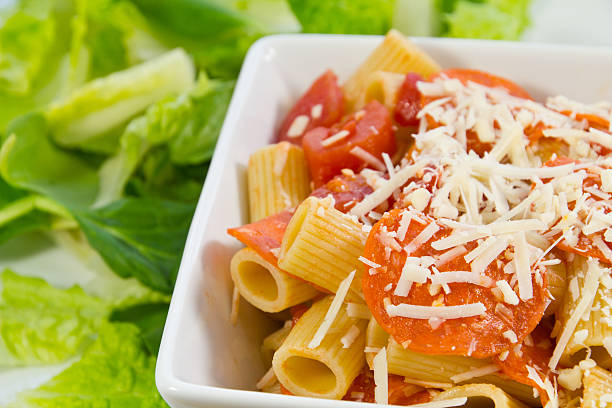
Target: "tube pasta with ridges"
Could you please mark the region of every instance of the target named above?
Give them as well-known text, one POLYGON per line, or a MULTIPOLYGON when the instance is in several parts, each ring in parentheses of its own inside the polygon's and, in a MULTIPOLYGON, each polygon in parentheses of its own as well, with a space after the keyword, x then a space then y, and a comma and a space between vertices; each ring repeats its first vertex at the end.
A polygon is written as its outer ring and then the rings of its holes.
POLYGON ((240 250, 233 256, 230 265, 231 277, 242 296, 250 303, 259 309, 271 313, 278 312, 315 297, 319 292, 307 283, 288 274, 265 260, 255 251, 247 247, 240 250))
POLYGON ((361 277, 363 270, 363 265, 358 259, 363 253, 364 244, 367 236, 363 231, 360 224, 353 218, 335 209, 328 198, 324 199, 309 197, 297 209, 288 225, 282 241, 278 264, 280 268, 295 276, 310 282, 330 292, 335 293, 340 283, 355 269, 356 273, 345 301, 358 302, 363 302, 361 291, 361 277))
POLYGON ((272 333, 266 337, 264 339, 261 346, 261 352, 265 362, 270 365, 275 352, 282 344, 289 334, 291 330, 291 326, 283 326, 283 327, 272 333))
POLYGON ((585 371, 583 378, 583 382, 584 390, 583 395, 582 408, 592 408, 609 407, 612 402, 612 375, 609 371, 605 370, 600 367, 595 367, 585 371))
POLYGON ((563 300, 567 286, 567 282, 566 278, 567 272, 565 263, 558 264, 547 267, 547 271, 546 278, 547 276, 548 289, 553 298, 550 304, 546 310, 546 315, 551 315, 555 313, 563 303, 563 300))
POLYGON ((355 109, 360 109, 372 100, 377 100, 391 110, 394 109, 397 102, 398 93, 403 83, 405 76, 402 74, 384 71, 375 71, 369 75, 363 91, 355 104, 355 109))
POLYGON ((418 73, 426 77, 440 71, 440 67, 433 59, 400 33, 395 30, 391 30, 386 36, 383 41, 367 58, 347 81, 343 86, 347 100, 353 102, 357 101, 370 74, 376 71, 385 71, 403 74, 410 72, 418 73))
POLYGON ((468 397, 468 406, 488 406, 488 404, 481 402, 484 398, 492 401, 494 405, 494 408, 526 408, 526 405, 520 402, 507 394, 499 388, 490 384, 482 384, 471 384, 454 387, 444 391, 433 398, 434 401, 444 400, 461 397, 468 397))
MULTIPOLYGON (((610 357, 604 346, 605 340, 612 338, 612 328, 608 323, 608 318, 603 311, 611 306, 612 288, 607 288, 600 280, 587 321, 580 317, 560 360, 570 365, 572 361, 572 357, 581 350, 587 348, 598 349, 592 356, 601 362, 609 361, 610 357)), ((567 277, 568 287, 563 300, 563 304, 559 307, 557 318, 561 325, 562 330, 566 325, 581 298, 585 295, 585 275, 588 267, 587 258, 577 255, 568 265, 567 277)), ((606 271, 602 273, 610 273, 606 271)))
POLYGON ((389 340, 389 336, 380 326, 373 317, 369 320, 366 332, 366 350, 365 352, 366 360, 370 369, 373 369, 373 359, 377 353, 374 350, 380 349, 387 346, 389 340))
POLYGON ((310 192, 310 177, 302 148, 284 141, 262 148, 250 156, 247 170, 250 215, 251 223, 277 213, 285 209, 297 206, 310 192))
MULTIPOLYGON (((490 360, 451 355, 434 355, 418 353, 405 349, 394 340, 390 338, 387 350, 388 367, 389 373, 401 375, 414 380, 436 383, 454 384, 451 377, 491 364, 490 360)), ((518 399, 532 406, 536 406, 537 402, 533 397, 533 392, 531 387, 505 378, 497 374, 490 374, 484 376, 473 378, 467 381, 471 383, 476 382, 493 384, 518 399)))
POLYGON ((348 317, 345 306, 340 308, 333 324, 333 328, 325 336, 318 347, 312 349, 308 346, 324 318, 332 302, 332 297, 326 297, 313 305, 298 321, 291 331, 289 335, 274 355, 272 366, 280 383, 295 395, 333 399, 339 399, 344 396, 348 388, 359 373, 365 362, 363 350, 365 342, 365 331, 367 322, 362 319, 352 319, 348 317), (348 348, 344 348, 341 339, 354 324, 361 331, 348 348))

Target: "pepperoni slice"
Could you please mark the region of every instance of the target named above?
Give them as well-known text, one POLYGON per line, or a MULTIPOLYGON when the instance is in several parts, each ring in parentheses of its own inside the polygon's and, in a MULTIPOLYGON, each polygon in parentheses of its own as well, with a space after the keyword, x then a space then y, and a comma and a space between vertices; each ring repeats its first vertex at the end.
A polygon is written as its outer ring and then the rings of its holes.
MULTIPOLYGON (((558 247, 566 251, 571 252, 587 257, 594 257, 607 264, 612 266, 612 259, 606 253, 612 250, 612 244, 606 241, 604 234, 605 229, 586 236, 580 228, 578 232, 577 242, 569 242, 565 239, 559 242, 558 247)), ((581 193, 586 192, 592 188, 601 191, 602 182, 600 172, 603 168, 594 165, 592 168, 586 168, 587 176, 583 181, 581 193)), ((595 208, 607 215, 612 213, 608 205, 600 205, 604 198, 591 193, 589 199, 585 203, 586 210, 579 213, 582 222, 586 224, 586 214, 590 209, 595 208)), ((579 163, 578 161, 564 157, 560 157, 544 164, 548 167, 560 166, 571 163, 579 163)), ((573 201, 568 204, 569 210, 574 210, 576 202, 573 201)), ((561 233, 553 238, 558 239, 561 233)))
POLYGON ((521 344, 513 347, 500 355, 493 358, 494 362, 501 368, 502 372, 515 381, 537 388, 539 392, 542 402, 542 406, 546 406, 548 399, 546 392, 530 377, 527 367, 533 367, 543 381, 548 376, 552 384, 554 374, 548 370, 548 363, 553 353, 554 345, 550 338, 551 329, 540 323, 534 330, 521 344))
MULTIPOLYGON (((511 95, 522 98, 528 99, 532 99, 528 92, 520 86, 509 80, 483 71, 468 69, 455 68, 441 71, 429 78, 431 81, 441 77, 445 77, 457 79, 463 83, 474 82, 492 88, 503 88, 511 95)), ((478 156, 482 157, 493 148, 493 143, 481 142, 476 133, 472 130, 466 131, 466 147, 468 152, 473 150, 478 156)), ((540 137, 542 129, 532 129, 533 135, 526 133, 528 137, 536 139, 540 137)), ((439 97, 432 97, 422 96, 421 103, 422 107, 439 97)), ((438 126, 431 117, 427 116, 430 128, 438 126)))
POLYGON ((306 92, 300 98, 286 116, 281 125, 278 135, 278 141, 287 141, 301 146, 303 136, 310 130, 320 126, 330 126, 337 122, 342 117, 344 109, 343 91, 337 83, 337 76, 329 69, 317 79, 306 92), (303 129, 299 129, 298 135, 289 132, 291 128, 298 116, 303 116, 307 118, 307 122, 303 129))
POLYGON ((287 226, 293 214, 293 210, 286 210, 276 214, 262 219, 256 222, 238 227, 228 229, 228 233, 255 251, 267 261, 273 265, 277 265, 277 257, 274 253, 281 245, 282 239, 287 226))
POLYGON ((344 169, 358 171, 373 164, 359 156, 364 154, 373 156, 380 161, 382 153, 387 153, 391 156, 396 152, 396 143, 389 112, 386 107, 374 99, 366 105, 363 109, 345 118, 342 122, 330 128, 324 127, 318 127, 308 132, 304 137, 302 145, 312 178, 316 186, 324 184, 344 169))
POLYGON ((455 78, 466 84, 471 81, 491 88, 503 88, 510 94, 514 96, 526 99, 533 99, 525 89, 508 79, 479 70, 455 68, 438 72, 429 79, 432 80, 436 78, 445 76, 449 78, 455 78))
MULTIPOLYGON (((362 281, 365 300, 377 321, 397 342, 414 351, 432 354, 447 354, 471 356, 481 358, 494 355, 512 346, 508 330, 512 331, 520 341, 535 328, 542 317, 548 304, 545 274, 539 279, 533 279, 533 298, 514 306, 500 303, 491 288, 499 280, 510 281, 510 275, 503 272, 503 266, 507 263, 506 253, 502 253, 498 259, 499 263, 495 260, 485 269, 480 285, 472 283, 449 283, 450 293, 440 291, 432 296, 429 283, 413 284, 407 296, 399 296, 394 294, 407 257, 406 251, 389 250, 389 236, 385 239, 385 230, 392 233, 398 231, 403 210, 395 209, 387 213, 375 224, 368 237, 364 252, 366 258, 380 265, 375 274, 365 273, 362 281), (419 319, 388 315, 385 306, 386 301, 396 305, 402 303, 425 306, 449 306, 482 303, 485 308, 485 314, 442 321, 419 319)), ((440 225, 438 230, 431 238, 411 252, 410 257, 439 256, 442 252, 432 248, 431 243, 452 234, 450 228, 440 225)), ((411 221, 404 240, 395 242, 404 247, 411 243, 413 239, 435 220, 422 214, 422 223, 411 221)), ((455 271, 471 271, 470 266, 462 255, 438 267, 440 272, 455 271)), ((465 244, 468 251, 473 250, 477 245, 475 241, 465 244)))

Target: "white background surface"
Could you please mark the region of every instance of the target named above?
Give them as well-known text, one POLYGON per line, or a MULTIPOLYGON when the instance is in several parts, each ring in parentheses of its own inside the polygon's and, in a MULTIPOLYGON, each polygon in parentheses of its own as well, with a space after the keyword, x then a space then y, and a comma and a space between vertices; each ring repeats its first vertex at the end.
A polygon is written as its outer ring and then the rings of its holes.
MULTIPOLYGON (((532 25, 524 34, 525 41, 574 44, 603 45, 612 46, 612 0, 535 0, 532 9, 532 25)), ((36 239, 40 249, 35 256, 28 252, 22 252, 19 240, 0 246, 0 268, 10 267, 22 274, 44 276, 54 285, 65 287, 75 284, 89 285, 96 276, 86 263, 58 249, 53 243, 39 235, 31 235, 21 239, 29 241, 36 239)), ((199 333, 186 333, 183 345, 195 348, 194 352, 188 349, 183 350, 183 362, 191 360, 194 365, 180 367, 182 380, 234 387, 249 386, 260 374, 261 367, 247 357, 259 340, 253 339, 253 346, 245 348, 241 354, 244 359, 235 359, 226 373, 219 372, 214 379, 197 365, 209 351, 204 348, 209 342, 201 342, 204 329, 201 324, 196 327, 199 333), (242 371, 241 375, 235 375, 235 370, 242 371)), ((37 386, 62 370, 65 365, 15 370, 0 370, 0 405, 10 401, 18 390, 37 386)), ((319 68, 303 71, 300 66, 295 66, 293 77, 287 78, 287 87, 271 91, 279 91, 285 104, 310 82, 319 68)), ((214 299, 207 299, 208 304, 190 305, 198 310, 202 307, 213 307, 221 313, 228 312, 227 282, 221 279, 215 288, 220 294, 214 299)), ((585 95, 591 99, 609 92, 609 88, 602 86, 602 81, 598 80, 589 84, 572 77, 578 87, 584 86, 597 92, 585 95)), ((273 116, 253 118, 262 130, 271 127, 277 119, 278 112, 273 116)), ((219 247, 213 248, 219 262, 227 262, 232 249, 219 247)), ((257 146, 268 142, 264 137, 244 148, 240 159, 244 164, 246 155, 257 146)), ((599 61, 576 61, 572 54, 567 54, 567 64, 597 64, 599 61)), ((230 197, 219 197, 220 200, 234 200, 239 193, 235 188, 230 197)), ((248 311, 242 315, 243 320, 257 319, 252 312, 248 311)), ((246 336, 247 331, 238 330, 231 334, 246 336)), ((241 347, 240 341, 230 341, 230 346, 241 347)), ((329 56, 337 58, 337 50, 329 50, 329 56)), ((210 369, 219 368, 212 364, 203 364, 210 369)), ((612 72, 612 64, 607 64, 607 72, 612 72)), ((229 220, 231 225, 236 225, 238 219, 229 220)), ((530 68, 534 73, 538 73, 538 66, 530 68)), ((354 62, 345 60, 345 67, 354 62)), ((176 352, 165 347, 167 353, 176 352)), ((558 75, 564 74, 561 66, 558 75)), ((272 70, 270 81, 276 73, 272 70)), ((235 168, 231 174, 240 172, 235 168)))

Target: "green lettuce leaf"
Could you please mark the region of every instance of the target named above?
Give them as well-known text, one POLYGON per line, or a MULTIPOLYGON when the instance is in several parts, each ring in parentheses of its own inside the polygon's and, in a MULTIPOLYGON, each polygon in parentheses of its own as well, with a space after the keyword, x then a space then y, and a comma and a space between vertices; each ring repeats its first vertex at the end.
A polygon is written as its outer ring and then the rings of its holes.
POLYGON ((92 247, 96 249, 109 267, 121 277, 135 277, 146 286, 165 293, 171 293, 172 291, 182 252, 195 205, 148 199, 122 199, 102 208, 86 210, 75 210, 73 214, 92 247))
POLYGON ((62 372, 47 383, 33 390, 24 391, 18 395, 16 401, 10 404, 9 408, 58 407, 163 407, 167 406, 157 391, 155 384, 155 357, 148 353, 138 328, 130 324, 106 324, 100 326, 97 339, 84 353, 81 359, 62 372))
POLYGON ((93 337, 100 325, 110 313, 109 304, 99 299, 88 295, 79 287, 73 287, 65 290, 54 288, 41 279, 23 277, 6 270, 0 276, 2 290, 0 300, 0 366, 17 366, 37 364, 47 364, 61 362, 82 352, 94 339, 93 337))
POLYGON ((340 0, 336 1, 320 0, 288 0, 291 8, 302 26, 303 32, 314 33, 359 34, 385 34, 391 27, 394 9, 394 0, 340 0))
POLYGON ((144 115, 131 121, 121 137, 119 152, 107 160, 100 169, 100 190, 96 202, 98 206, 107 204, 121 197, 124 187, 140 165, 146 166, 144 173, 146 181, 141 187, 148 189, 156 186, 156 190, 144 195, 168 198, 179 197, 178 201, 186 201, 185 197, 196 199, 206 170, 200 167, 201 176, 197 178, 198 186, 190 182, 193 178, 183 178, 186 173, 176 166, 197 165, 210 161, 233 90, 234 81, 209 80, 202 72, 195 87, 175 97, 165 99, 150 106, 144 115), (169 148, 153 148, 167 143, 169 148), (152 159, 147 154, 153 149, 152 159))
POLYGON ((193 64, 189 56, 182 49, 177 49, 149 61, 95 80, 77 89, 66 98, 51 105, 46 113, 52 136, 55 142, 62 146, 104 153, 113 153, 117 150, 119 137, 126 123, 135 116, 141 113, 151 104, 169 95, 185 91, 193 85, 195 74, 193 64))
POLYGON ((528 12, 530 0, 513 1, 509 0, 489 0, 482 2, 474 2, 466 0, 459 0, 454 4, 452 12, 446 15, 447 30, 445 35, 451 37, 505 40, 520 40, 520 35, 529 23, 528 12))
POLYGON ((0 149, 0 175, 7 182, 13 186, 42 194, 68 206, 86 206, 92 203, 95 198, 98 188, 98 178, 94 160, 88 160, 80 155, 60 149, 49 140, 49 132, 47 123, 44 116, 38 113, 30 113, 13 120, 7 129, 7 138, 0 149))
POLYGON ((133 324, 140 328, 145 345, 150 354, 155 356, 158 354, 162 335, 169 307, 168 303, 142 303, 128 307, 114 310, 110 318, 111 321, 124 322, 128 322, 133 324))

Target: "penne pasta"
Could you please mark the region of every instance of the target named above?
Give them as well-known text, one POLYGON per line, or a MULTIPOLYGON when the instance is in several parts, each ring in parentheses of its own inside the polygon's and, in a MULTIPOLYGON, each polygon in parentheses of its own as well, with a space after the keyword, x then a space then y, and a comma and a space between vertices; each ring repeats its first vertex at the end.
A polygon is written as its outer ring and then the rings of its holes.
POLYGON ((249 160, 247 172, 250 216, 250 221, 254 222, 271 215, 277 214, 283 210, 297 206, 310 192, 310 179, 303 151, 299 146, 285 142, 281 142, 263 148, 252 154, 249 160))
POLYGON ((295 395, 335 399, 339 399, 343 397, 365 363, 363 351, 365 340, 365 330, 367 322, 361 319, 352 319, 348 317, 345 307, 340 307, 333 323, 333 329, 329 330, 319 345, 313 349, 308 347, 323 321, 332 303, 332 297, 327 297, 315 303, 298 321, 284 342, 274 355, 272 366, 280 383, 295 395), (342 339, 353 326, 358 328, 359 334, 347 348, 343 345, 342 339))
POLYGON ((232 279, 241 296, 257 308, 266 312, 273 313, 278 312, 315 297, 319 292, 307 283, 292 276, 281 270, 264 259, 255 251, 247 247, 237 252, 232 258, 230 265, 232 279))
POLYGON ((291 274, 314 284, 334 294, 341 282, 353 271, 357 272, 347 296, 347 301, 363 302, 361 291, 361 276, 363 269, 363 265, 358 258, 362 255, 366 235, 363 231, 359 222, 335 209, 332 204, 331 197, 323 199, 309 197, 297 209, 287 227, 282 243, 279 258, 279 267, 291 274))
POLYGON ((373 359, 378 351, 384 347, 386 347, 389 341, 389 336, 379 325, 374 318, 371 318, 368 323, 366 334, 366 343, 365 352, 366 360, 370 369, 373 369, 373 359))

